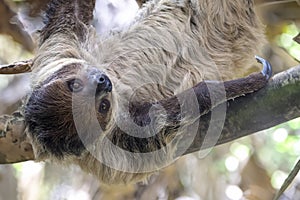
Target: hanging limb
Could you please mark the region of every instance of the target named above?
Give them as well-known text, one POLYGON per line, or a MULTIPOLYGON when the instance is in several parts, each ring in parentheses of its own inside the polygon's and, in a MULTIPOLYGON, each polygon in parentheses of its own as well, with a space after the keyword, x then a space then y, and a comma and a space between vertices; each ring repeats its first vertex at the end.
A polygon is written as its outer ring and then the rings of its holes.
POLYGON ((33 64, 33 61, 31 60, 27 60, 25 61, 21 61, 6 65, 0 65, 0 74, 17 74, 31 72, 31 68, 33 64))

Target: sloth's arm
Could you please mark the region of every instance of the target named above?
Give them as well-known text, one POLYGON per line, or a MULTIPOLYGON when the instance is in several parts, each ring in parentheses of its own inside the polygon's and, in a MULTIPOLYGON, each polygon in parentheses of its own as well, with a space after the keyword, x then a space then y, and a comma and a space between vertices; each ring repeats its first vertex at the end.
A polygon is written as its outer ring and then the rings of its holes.
MULTIPOLYGON (((168 124, 172 124, 170 128, 174 130, 174 127, 178 127, 182 119, 183 105, 187 103, 190 98, 196 98, 198 105, 195 107, 199 109, 197 117, 201 116, 207 113, 215 107, 222 103, 246 94, 251 93, 260 89, 265 86, 272 75, 272 68, 269 62, 257 56, 257 61, 263 64, 263 70, 259 73, 253 73, 246 77, 238 79, 223 82, 219 81, 204 81, 199 83, 192 88, 185 91, 173 97, 156 102, 152 103, 148 102, 140 104, 136 102, 131 103, 130 110, 131 115, 136 123, 141 126, 145 126, 151 123, 151 121, 149 113, 150 109, 159 109, 163 108, 167 112, 168 124)), ((157 114, 161 111, 156 111, 157 114)))
MULTIPOLYGON (((218 105, 224 102, 246 94, 251 93, 260 89, 265 86, 272 75, 272 68, 269 62, 257 56, 257 61, 263 64, 263 70, 259 73, 253 73, 246 77, 238 79, 223 82, 219 81, 205 81, 200 83, 193 87, 194 92, 197 98, 199 106, 199 112, 201 116, 207 113, 212 109, 218 105)), ((185 92, 179 95, 186 96, 185 92)))

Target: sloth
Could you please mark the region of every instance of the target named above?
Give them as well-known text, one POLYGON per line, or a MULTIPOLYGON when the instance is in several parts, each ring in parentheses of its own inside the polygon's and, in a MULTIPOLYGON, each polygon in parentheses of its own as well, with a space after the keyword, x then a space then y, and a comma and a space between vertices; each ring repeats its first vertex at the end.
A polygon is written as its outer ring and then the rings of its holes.
POLYGON ((46 11, 45 27, 40 31, 38 48, 32 69, 32 90, 25 100, 23 109, 26 125, 26 132, 32 142, 36 161, 48 160, 66 165, 77 164, 85 171, 94 174, 101 182, 109 184, 131 183, 144 180, 149 175, 170 164, 185 152, 178 153, 178 146, 185 132, 193 132, 201 115, 208 113, 212 108, 227 100, 259 89, 265 85, 271 74, 271 66, 261 58, 257 59, 264 64, 263 70, 246 77, 253 69, 253 57, 260 49, 264 42, 263 27, 255 15, 252 0, 233 0, 229 1, 209 0, 177 0, 155 0, 145 3, 129 27, 104 37, 97 35, 91 23, 95 1, 51 0, 46 11))

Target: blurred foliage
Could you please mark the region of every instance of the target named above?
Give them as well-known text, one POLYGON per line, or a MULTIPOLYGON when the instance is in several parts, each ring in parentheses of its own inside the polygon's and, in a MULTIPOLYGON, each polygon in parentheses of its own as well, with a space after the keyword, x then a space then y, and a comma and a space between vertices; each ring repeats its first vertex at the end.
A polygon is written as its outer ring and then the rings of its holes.
POLYGON ((283 27, 282 34, 276 37, 277 43, 280 47, 284 48, 290 55, 299 61, 300 61, 300 45, 295 41, 292 39, 294 38, 299 34, 299 30, 300 30, 295 24, 296 23, 292 23, 284 26, 283 27))
MULTIPOLYGON (((92 177, 83 173, 76 167, 67 168, 46 163, 27 162, 10 165, 4 167, 0 166, 0 200, 5 199, 36 200, 77 199, 84 200, 97 199, 143 199, 212 200, 237 200, 241 199, 258 200, 267 200, 272 198, 275 193, 275 189, 279 188, 298 159, 300 154, 300 119, 296 119, 289 122, 256 134, 215 148, 204 159, 197 153, 183 157, 173 165, 164 169, 159 174, 152 176, 147 185, 143 184, 109 187, 101 185, 92 177)), ((300 45, 292 40, 299 32, 299 24, 300 18, 297 13, 300 13, 300 7, 296 1, 284 1, 256 0, 263 21, 266 25, 266 31, 270 43, 265 52, 265 57, 270 60, 276 72, 295 66, 300 59, 300 45)), ((29 88, 29 75, 7 76, 1 75, 0 80, 0 99, 1 105, 0 114, 8 113, 14 110, 16 106, 29 88)), ((19 60, 25 60, 34 55, 26 50, 23 45, 13 41, 13 37, 6 35, 0 35, 0 63, 8 63, 19 60)), ((300 199, 299 190, 300 177, 298 177, 285 195, 290 199, 300 199)), ((11 5, 19 4, 25 1, 15 1, 4 0, 11 5)), ((0 12, 0 18, 4 15, 0 12)))

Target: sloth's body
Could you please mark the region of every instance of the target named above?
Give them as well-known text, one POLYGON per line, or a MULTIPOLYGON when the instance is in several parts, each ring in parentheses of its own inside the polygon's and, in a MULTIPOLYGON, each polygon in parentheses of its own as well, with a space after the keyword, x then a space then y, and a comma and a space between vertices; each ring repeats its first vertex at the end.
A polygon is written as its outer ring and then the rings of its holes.
MULTIPOLYGON (((90 8, 91 3, 55 0, 48 12, 49 20, 41 35, 41 45, 34 60, 33 73, 33 91, 26 101, 25 108, 25 116, 28 134, 32 140, 36 158, 40 160, 57 160, 61 163, 74 163, 79 165, 86 171, 93 173, 102 181, 108 183, 123 183, 141 180, 148 174, 171 162, 175 158, 176 142, 173 135, 164 136, 165 128, 160 120, 165 114, 156 117, 155 122, 160 134, 152 137, 153 129, 138 129, 130 127, 121 127, 124 119, 131 116, 122 110, 132 102, 155 102, 172 96, 192 87, 203 80, 229 80, 242 77, 253 70, 254 56, 260 49, 264 40, 262 27, 255 15, 251 0, 182 0, 178 1, 156 0, 147 3, 140 11, 136 19, 128 29, 106 38, 96 37, 94 29, 88 25, 92 15, 82 15, 82 10, 90 8), (105 86, 90 82, 90 77, 104 75, 109 78, 105 86), (131 131, 141 135, 146 138, 131 137, 125 134, 131 131), (127 154, 110 145, 109 141, 131 153, 127 154), (154 152, 169 143, 173 143, 161 152, 154 152), (150 157, 138 153, 153 152, 150 157), (90 98, 89 94, 96 94, 96 98, 90 98), (67 15, 74 17, 63 18, 67 15)), ((187 127, 193 123, 187 119, 182 118, 179 126, 187 127)), ((141 128, 148 124, 137 123, 141 128)), ((176 135, 182 134, 177 130, 176 135)))

